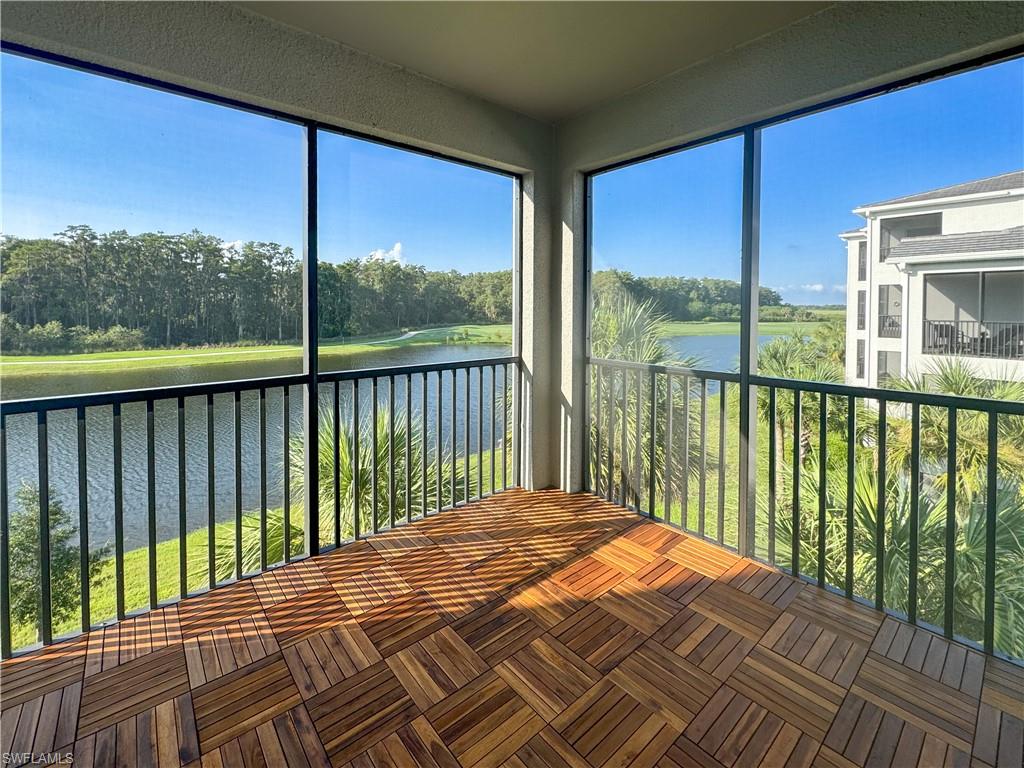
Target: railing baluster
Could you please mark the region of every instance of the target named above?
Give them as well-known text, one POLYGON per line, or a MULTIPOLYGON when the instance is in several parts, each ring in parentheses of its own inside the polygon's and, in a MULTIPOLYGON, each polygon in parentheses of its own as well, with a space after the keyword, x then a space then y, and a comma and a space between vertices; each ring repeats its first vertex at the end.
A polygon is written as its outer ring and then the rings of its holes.
POLYGON ((908 619, 912 624, 917 624, 919 537, 919 523, 920 459, 920 405, 914 402, 911 413, 911 460, 910 475, 911 479, 908 584, 908 619))
POLYGON ((283 448, 282 452, 283 470, 283 556, 285 564, 291 561, 290 480, 290 395, 289 388, 286 384, 282 389, 282 432, 283 448))
POLYGON ((457 394, 458 388, 457 375, 457 371, 453 368, 451 378, 452 387, 451 400, 451 426, 450 430, 451 442, 451 455, 450 462, 451 476, 450 480, 451 502, 451 508, 455 508, 457 495, 457 452, 456 448, 457 440, 457 394))
MULTIPOLYGON (((477 489, 476 498, 482 498, 484 494, 482 469, 483 465, 483 417, 484 413, 483 392, 483 377, 484 369, 482 366, 477 368, 477 404, 478 407, 477 416, 477 489)), ((467 382, 469 378, 469 369, 467 369, 467 382)), ((469 394, 467 390, 467 402, 469 398, 469 394)))
POLYGON ((603 459, 601 425, 602 408, 601 397, 601 367, 597 365, 588 365, 588 375, 593 375, 594 384, 593 389, 593 408, 588 407, 588 413, 593 415, 593 422, 588 421, 586 429, 591 431, 593 423, 594 437, 592 443, 594 447, 593 457, 589 456, 583 457, 588 466, 593 458, 592 487, 587 489, 599 496, 601 495, 601 484, 603 468, 603 459))
POLYGON ((502 365, 502 371, 503 375, 502 382, 501 408, 502 412, 501 418, 502 424, 502 485, 503 489, 508 489, 508 458, 510 439, 507 400, 509 384, 509 376, 510 364, 502 365))
POLYGON ((775 387, 768 387, 768 467, 767 516, 767 537, 766 546, 768 563, 775 566, 776 510, 777 472, 777 462, 776 455, 777 449, 776 434, 777 408, 775 387))
POLYGON ((428 491, 427 484, 428 477, 427 464, 428 458, 427 454, 428 438, 428 375, 424 371, 421 375, 421 411, 420 415, 421 429, 421 510, 423 519, 427 517, 427 495, 428 491))
POLYGON ((985 555, 984 578, 984 633, 983 646, 986 653, 990 654, 994 653, 996 554, 998 474, 997 458, 998 446, 998 414, 992 410, 988 415, 986 471, 987 478, 986 501, 985 555))
POLYGON ((353 539, 358 540, 361 535, 361 492, 362 488, 361 475, 361 460, 360 435, 361 431, 360 408, 361 380, 355 379, 352 383, 352 469, 351 490, 353 502, 353 539))
POLYGON ((48 434, 47 411, 40 411, 37 415, 37 430, 38 484, 40 597, 40 610, 39 619, 40 635, 44 646, 52 641, 50 548, 49 485, 48 450, 48 434))
POLYGON ((800 487, 801 452, 801 391, 794 389, 793 393, 794 405, 793 432, 792 465, 792 523, 791 546, 791 563, 793 576, 798 578, 800 574, 800 546, 801 542, 800 487))
POLYGON ((235 566, 235 578, 240 579, 242 575, 242 463, 241 419, 240 391, 236 390, 234 394, 234 482, 235 508, 235 528, 234 532, 235 566))
POLYGON ((724 544, 725 498, 727 457, 726 440, 727 416, 727 385, 725 380, 720 380, 719 410, 718 461, 717 517, 717 540, 719 544, 724 544))
MULTIPOLYGON (((116 615, 119 620, 125 618, 124 569, 123 491, 123 471, 122 424, 121 403, 114 403, 112 409, 113 449, 114 475, 113 479, 114 493, 115 553, 115 571, 116 615)), ((47 569, 44 587, 45 600, 49 595, 49 578, 47 569)), ((42 499, 43 487, 41 482, 40 494, 42 499)), ((49 642, 49 638, 44 637, 44 643, 49 642)))
POLYGON ((664 507, 663 518, 666 523, 671 523, 672 511, 672 490, 674 482, 674 424, 674 383, 672 374, 666 374, 666 436, 664 482, 664 507))
POLYGON ((876 563, 875 574, 875 607, 879 610, 884 609, 885 543, 886 484, 887 404, 884 398, 879 398, 877 490, 878 494, 876 509, 875 552, 876 563))
POLYGON ((958 416, 956 408, 950 407, 947 413, 947 453, 945 542, 944 597, 944 618, 943 629, 945 637, 952 638, 954 628, 955 562, 957 527, 956 509, 957 505, 957 436, 958 416))
POLYGON ((522 437, 521 433, 522 419, 522 395, 523 389, 522 384, 523 372, 521 363, 517 362, 515 366, 515 373, 513 381, 513 401, 512 405, 513 411, 512 447, 513 465, 513 485, 522 486, 521 465, 521 451, 522 437))
MULTIPOLYGON (((79 533, 80 580, 81 590, 81 627, 83 632, 89 631, 91 627, 90 564, 88 507, 87 438, 86 410, 80 405, 76 410, 77 429, 79 533)), ((3 468, 3 478, 0 482, 0 491, 6 499, 6 467, 3 468)), ((179 471, 179 488, 183 472, 179 471)), ((5 571, 2 577, 6 583, 7 575, 5 571)), ((6 535, 2 546, 6 547, 6 535)), ((179 568, 184 574, 184 566, 179 568)), ((179 437, 182 430, 179 426, 179 437)))
POLYGON ((405 378, 405 457, 404 461, 405 477, 405 523, 411 523, 412 493, 412 413, 412 374, 407 374, 405 378))
POLYGON ((340 519, 341 511, 340 472, 340 444, 342 432, 340 408, 340 382, 334 381, 332 389, 332 415, 333 435, 332 446, 333 502, 334 547, 340 546, 341 540, 341 523, 340 519))
POLYGON ((621 426, 620 482, 620 497, 618 501, 622 506, 629 506, 628 457, 628 417, 627 413, 628 407, 630 374, 627 368, 620 369, 622 374, 621 426))
POLYGON ((827 420, 828 398, 826 393, 821 393, 819 400, 818 498, 817 573, 818 586, 823 588, 826 584, 826 555, 827 477, 826 473, 827 465, 827 420))
POLYGON ((395 428, 395 381, 393 375, 388 377, 389 386, 388 395, 389 400, 388 413, 388 425, 389 429, 388 436, 389 478, 389 527, 394 528, 396 523, 395 506, 395 482, 396 462, 394 434, 395 428))
POLYGON ((7 439, 6 414, 0 413, 0 658, 10 658, 12 653, 10 596, 9 531, 7 439))
POLYGON ((157 591, 156 550, 157 540, 155 458, 154 400, 146 400, 146 435, 147 443, 146 454, 147 476, 147 525, 148 531, 147 552, 150 608, 154 609, 158 606, 157 591))
MULTIPOLYGON (((496 368, 493 364, 490 368, 490 393, 488 409, 490 416, 489 422, 490 454, 490 494, 493 495, 496 490, 495 468, 496 444, 495 410, 496 400, 496 368)), ((481 406, 481 419, 484 411, 483 406, 481 406)))
POLYGON ((680 523, 683 528, 689 530, 689 492, 690 452, 690 376, 683 375, 683 392, 684 396, 683 407, 683 440, 681 448, 683 460, 680 491, 680 498, 681 514, 680 523))
POLYGON ((706 481, 707 469, 707 402, 708 390, 707 379, 700 378, 700 440, 699 485, 698 524, 698 534, 704 537, 706 528, 706 503, 707 485, 706 481))
POLYGON ((634 439, 635 451, 633 467, 633 485, 634 507, 637 512, 641 511, 641 471, 643 460, 642 446, 643 394, 642 372, 638 369, 635 376, 636 393, 635 402, 635 432, 634 439))
POLYGON ((207 433, 207 484, 208 560, 208 584, 211 589, 217 585, 216 562, 216 504, 215 449, 214 396, 210 392, 206 399, 207 433))
POLYGON ((471 379, 470 368, 465 368, 465 396, 463 430, 463 447, 464 451, 463 460, 463 469, 464 473, 463 484, 463 503, 468 502, 470 497, 470 441, 471 419, 471 379))
POLYGON ((261 572, 267 569, 267 513, 267 425, 266 388, 260 387, 259 392, 260 466, 260 566, 261 572))
POLYGON ((371 505, 370 512, 372 533, 376 534, 379 528, 378 523, 378 465, 379 443, 378 417, 379 403, 378 377, 374 376, 371 380, 371 424, 372 428, 371 461, 371 505))
POLYGON ((607 420, 607 476, 605 488, 605 500, 611 501, 615 483, 614 472, 614 422, 615 418, 614 391, 616 378, 614 368, 608 371, 608 383, 607 387, 608 395, 607 420))
POLYGON ((442 450, 443 446, 442 435, 442 404, 443 384, 442 373, 438 370, 435 402, 436 420, 436 429, 435 433, 436 445, 435 455, 436 473, 435 483, 436 499, 436 512, 440 512, 442 508, 443 465, 442 450))
POLYGON ((845 592, 847 597, 853 598, 854 523, 855 466, 856 456, 856 398, 850 395, 847 399, 847 441, 846 513, 845 568, 845 592))
POLYGON ((648 456, 648 517, 656 520, 655 507, 655 466, 656 444, 656 394, 657 381, 655 372, 652 368, 650 373, 649 390, 649 433, 648 456))

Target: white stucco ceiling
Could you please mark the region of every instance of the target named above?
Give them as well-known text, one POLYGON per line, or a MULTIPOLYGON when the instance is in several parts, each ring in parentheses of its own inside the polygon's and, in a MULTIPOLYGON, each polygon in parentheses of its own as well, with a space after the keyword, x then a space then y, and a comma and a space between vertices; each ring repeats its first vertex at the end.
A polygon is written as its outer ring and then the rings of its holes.
POLYGON ((533 2, 317 2, 272 0, 238 3, 248 10, 330 39, 433 78, 455 88, 548 122, 557 122, 687 66, 769 33, 832 5, 825 2, 533 2))

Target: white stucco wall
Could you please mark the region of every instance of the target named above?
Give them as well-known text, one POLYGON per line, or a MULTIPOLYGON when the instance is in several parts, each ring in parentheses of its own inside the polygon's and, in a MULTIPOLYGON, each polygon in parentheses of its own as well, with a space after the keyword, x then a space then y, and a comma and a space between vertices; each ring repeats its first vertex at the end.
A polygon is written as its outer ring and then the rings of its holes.
POLYGON ((556 163, 560 190, 560 218, 555 220, 556 242, 560 243, 560 373, 562 485, 569 490, 581 487, 583 431, 584 334, 586 309, 583 289, 585 268, 583 171, 699 138, 904 77, 928 71, 1024 42, 1024 6, 1014 3, 842 2, 787 28, 676 73, 563 124, 557 131, 556 163))
POLYGON ((555 307, 551 265, 551 158, 553 135, 551 126, 486 102, 328 40, 281 24, 225 3, 125 2, 4 2, 2 35, 6 40, 264 106, 516 172, 524 175, 523 240, 523 322, 522 351, 530 384, 529 410, 523 420, 533 425, 532 453, 523 461, 528 485, 542 487, 557 483, 556 379, 552 375, 551 313, 555 307))

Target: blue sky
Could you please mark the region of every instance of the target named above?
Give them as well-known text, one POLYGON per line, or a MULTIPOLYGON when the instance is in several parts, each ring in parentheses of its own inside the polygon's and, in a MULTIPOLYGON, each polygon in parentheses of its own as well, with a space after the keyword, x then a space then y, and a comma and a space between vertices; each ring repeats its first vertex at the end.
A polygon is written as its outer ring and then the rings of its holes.
MULTIPOLYGON (((89 224, 99 231, 205 231, 227 240, 268 240, 299 247, 302 235, 302 133, 298 126, 6 54, 2 55, 2 232, 22 236, 49 236, 70 224, 89 224)), ((860 223, 850 210, 861 204, 1024 167, 1024 61, 1016 60, 768 128, 763 132, 761 281, 796 303, 843 303, 844 254, 836 234, 860 223)), ((511 265, 512 183, 504 177, 340 136, 324 135, 321 140, 321 257, 334 261, 380 253, 436 269, 474 270, 507 268, 511 265)), ((594 268, 613 266, 641 274, 739 278, 741 149, 740 140, 729 140, 604 174, 594 180, 594 268)))

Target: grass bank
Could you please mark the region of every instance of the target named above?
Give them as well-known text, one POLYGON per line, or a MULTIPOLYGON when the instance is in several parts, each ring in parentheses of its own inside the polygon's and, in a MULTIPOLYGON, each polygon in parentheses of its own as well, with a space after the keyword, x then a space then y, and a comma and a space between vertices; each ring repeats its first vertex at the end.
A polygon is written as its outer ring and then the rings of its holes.
MULTIPOLYGON (((678 321, 665 323, 661 327, 661 334, 662 338, 685 336, 739 335, 741 325, 737 322, 720 322, 678 321)), ((823 322, 819 321, 801 322, 797 321, 780 321, 776 322, 760 322, 759 327, 760 334, 773 335, 811 334, 823 322)))

